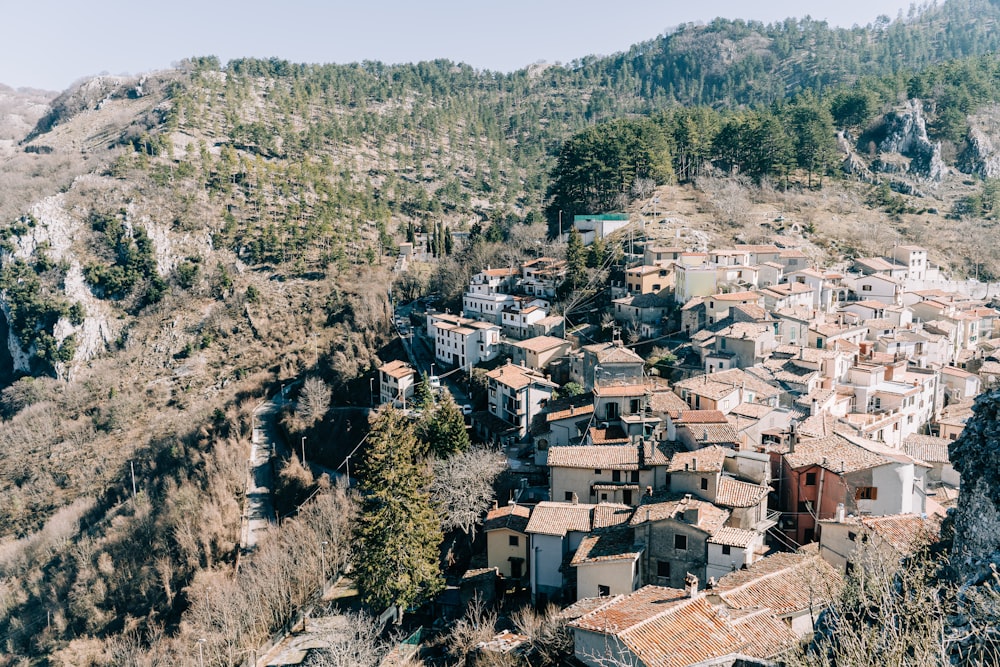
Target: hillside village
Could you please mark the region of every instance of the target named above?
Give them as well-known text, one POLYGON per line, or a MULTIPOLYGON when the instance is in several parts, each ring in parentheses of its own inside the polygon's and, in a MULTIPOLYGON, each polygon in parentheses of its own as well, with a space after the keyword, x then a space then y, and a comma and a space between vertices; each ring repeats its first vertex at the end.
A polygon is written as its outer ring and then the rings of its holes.
MULTIPOLYGON (((949 462, 948 445, 961 434, 976 395, 1000 381, 1000 312, 987 301, 988 284, 948 281, 921 246, 897 245, 886 257, 861 257, 843 267, 815 266, 800 248, 766 244, 691 248, 630 239, 625 248, 625 269, 609 271, 604 289, 610 292, 611 340, 599 326, 575 323, 550 309, 570 269, 565 259, 544 256, 509 268, 483 267, 470 279, 459 314, 427 307, 425 318, 400 323, 408 351, 423 345, 433 352, 431 387, 448 386, 447 375, 485 367, 487 409, 471 412, 471 427, 482 440, 503 446, 523 486, 489 512, 482 527, 487 537, 486 564, 501 580, 498 589, 524 587, 537 605, 556 601, 573 631, 576 659, 587 665, 605 665, 610 645, 618 664, 767 664, 812 631, 816 616, 838 595, 864 544, 896 561, 939 532, 946 510, 956 504, 960 480, 949 462), (651 344, 668 347, 677 363, 665 365, 649 355, 651 344)), ((393 361, 380 368, 380 402, 406 408, 422 378, 414 362, 393 361)), ((576 216, 574 233, 586 244, 620 237, 629 216, 576 216)), ((528 639, 507 632, 481 649, 508 653, 528 639)))

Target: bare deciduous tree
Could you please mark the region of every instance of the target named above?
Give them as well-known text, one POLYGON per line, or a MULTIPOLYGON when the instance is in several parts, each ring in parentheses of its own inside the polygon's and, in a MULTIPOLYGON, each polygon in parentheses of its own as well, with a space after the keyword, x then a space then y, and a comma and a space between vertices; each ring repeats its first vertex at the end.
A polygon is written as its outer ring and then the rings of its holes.
POLYGON ((330 406, 332 392, 330 388, 322 379, 315 377, 309 377, 304 382, 298 406, 298 412, 308 422, 313 424, 323 419, 328 411, 330 406))
POLYGON ((433 465, 434 479, 431 488, 433 502, 442 511, 442 529, 446 531, 458 528, 468 535, 473 533, 474 528, 493 499, 493 481, 507 466, 506 458, 500 453, 487 447, 475 447, 463 452, 458 452, 447 458, 436 460, 433 465))

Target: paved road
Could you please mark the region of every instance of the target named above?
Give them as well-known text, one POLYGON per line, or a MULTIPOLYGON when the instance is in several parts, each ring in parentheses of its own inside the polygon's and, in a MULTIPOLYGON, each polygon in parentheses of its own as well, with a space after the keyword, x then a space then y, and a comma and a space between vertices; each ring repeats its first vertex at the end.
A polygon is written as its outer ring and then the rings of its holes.
POLYGON ((276 421, 279 409, 280 397, 263 401, 253 412, 253 429, 250 456, 248 462, 248 476, 246 493, 245 518, 241 546, 243 553, 251 552, 256 545, 259 535, 275 522, 275 514, 271 491, 273 476, 273 456, 278 438, 276 421))

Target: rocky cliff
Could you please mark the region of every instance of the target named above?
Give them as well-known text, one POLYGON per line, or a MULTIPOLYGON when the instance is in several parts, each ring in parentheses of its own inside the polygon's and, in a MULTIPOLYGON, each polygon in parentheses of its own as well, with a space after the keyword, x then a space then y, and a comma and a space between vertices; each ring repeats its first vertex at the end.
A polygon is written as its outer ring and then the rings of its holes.
POLYGON ((955 521, 955 533, 952 563, 964 581, 975 584, 984 581, 992 572, 991 568, 1000 566, 1000 392, 996 390, 982 395, 976 400, 973 418, 969 420, 961 437, 950 445, 949 453, 952 464, 961 475, 962 485, 955 521))

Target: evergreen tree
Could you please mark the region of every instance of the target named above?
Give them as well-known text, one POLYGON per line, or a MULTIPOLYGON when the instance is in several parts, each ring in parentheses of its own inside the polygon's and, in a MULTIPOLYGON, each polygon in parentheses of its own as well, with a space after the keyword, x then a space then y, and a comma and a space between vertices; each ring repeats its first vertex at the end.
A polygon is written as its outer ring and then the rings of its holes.
POLYGON ((411 424, 399 411, 387 406, 377 412, 370 434, 361 483, 361 519, 355 527, 356 553, 353 576, 365 603, 378 610, 397 604, 402 611, 425 602, 444 587, 439 562, 439 548, 443 538, 438 517, 432 507, 428 490, 431 480, 428 468, 418 457, 419 446, 411 424))
POLYGON ((431 390, 429 378, 427 374, 423 373, 420 382, 415 385, 414 392, 413 407, 418 410, 426 411, 434 405, 434 396, 431 390))
POLYGON ((575 289, 586 283, 586 274, 587 252, 579 232, 575 227, 571 227, 566 251, 567 271, 567 277, 566 282, 571 289, 575 289))
POLYGON ((834 135, 833 120, 829 111, 813 95, 802 95, 796 101, 785 113, 792 138, 793 151, 797 165, 808 172, 808 186, 812 187, 812 177, 815 172, 822 174, 832 162, 836 155, 836 145, 834 135))
POLYGON ((424 418, 418 428, 419 438, 424 446, 424 452, 439 458, 447 457, 454 453, 467 450, 470 444, 470 440, 466 428, 463 414, 452 397, 448 393, 437 405, 433 410, 425 413, 424 418))

